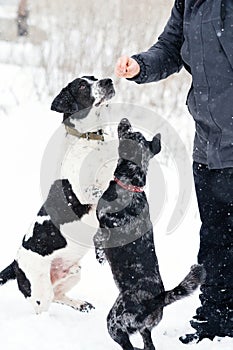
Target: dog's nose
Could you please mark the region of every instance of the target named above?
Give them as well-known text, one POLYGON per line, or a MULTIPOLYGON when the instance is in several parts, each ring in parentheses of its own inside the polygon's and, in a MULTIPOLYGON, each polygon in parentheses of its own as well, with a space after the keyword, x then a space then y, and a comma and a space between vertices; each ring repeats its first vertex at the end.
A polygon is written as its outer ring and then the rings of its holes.
POLYGON ((126 118, 122 118, 120 122, 122 124, 126 125, 127 126, 131 126, 131 125, 128 119, 126 118))
POLYGON ((36 302, 39 306, 41 304, 40 301, 37 300, 36 302))

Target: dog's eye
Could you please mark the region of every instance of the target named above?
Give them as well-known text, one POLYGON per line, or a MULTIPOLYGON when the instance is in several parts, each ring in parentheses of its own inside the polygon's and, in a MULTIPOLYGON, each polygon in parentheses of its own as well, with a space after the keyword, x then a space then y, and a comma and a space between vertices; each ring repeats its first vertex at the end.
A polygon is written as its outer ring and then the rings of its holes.
POLYGON ((84 90, 86 88, 86 84, 85 86, 84 84, 80 86, 79 89, 80 90, 84 90))

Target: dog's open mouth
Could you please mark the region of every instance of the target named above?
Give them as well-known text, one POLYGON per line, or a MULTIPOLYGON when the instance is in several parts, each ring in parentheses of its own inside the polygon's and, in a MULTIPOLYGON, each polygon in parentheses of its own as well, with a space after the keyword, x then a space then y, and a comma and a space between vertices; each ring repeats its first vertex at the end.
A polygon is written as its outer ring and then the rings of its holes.
POLYGON ((102 99, 95 104, 95 107, 99 107, 101 104, 105 104, 103 103, 108 101, 107 100, 104 96, 102 99))

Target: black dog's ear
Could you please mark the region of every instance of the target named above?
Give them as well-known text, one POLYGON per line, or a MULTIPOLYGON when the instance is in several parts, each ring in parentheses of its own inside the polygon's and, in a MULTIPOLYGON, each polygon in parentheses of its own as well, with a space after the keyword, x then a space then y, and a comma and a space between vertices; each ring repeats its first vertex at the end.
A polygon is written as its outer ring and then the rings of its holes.
POLYGON ((77 102, 69 90, 69 84, 67 87, 63 88, 59 94, 57 95, 53 101, 51 106, 51 110, 61 113, 68 113, 72 114, 78 111, 78 104, 77 102))
POLYGON ((128 119, 127 118, 123 118, 120 122, 118 126, 118 135, 119 139, 121 139, 130 131, 131 127, 131 125, 128 119))
POLYGON ((160 134, 156 134, 153 138, 153 139, 149 144, 150 148, 150 152, 151 151, 153 155, 155 155, 159 153, 161 149, 161 134, 159 133, 160 134))

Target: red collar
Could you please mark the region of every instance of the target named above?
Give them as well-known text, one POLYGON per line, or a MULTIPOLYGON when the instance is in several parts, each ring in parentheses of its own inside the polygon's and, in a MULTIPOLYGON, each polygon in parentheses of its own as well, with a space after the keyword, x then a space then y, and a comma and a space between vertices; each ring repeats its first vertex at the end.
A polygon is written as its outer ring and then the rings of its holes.
POLYGON ((114 181, 120 186, 126 190, 130 191, 131 192, 144 192, 144 188, 142 187, 138 187, 133 185, 127 184, 122 183, 118 178, 114 177, 114 181))

